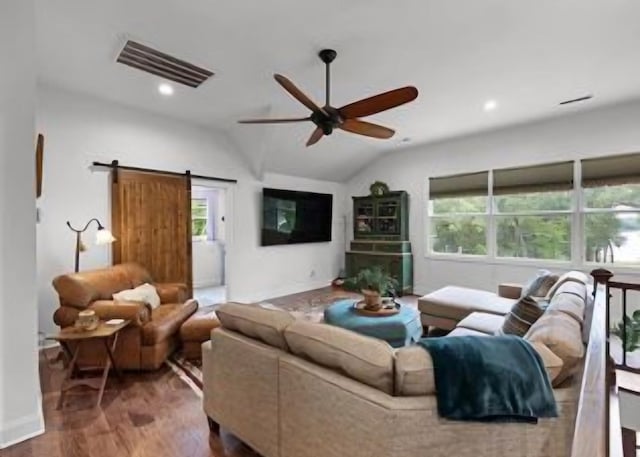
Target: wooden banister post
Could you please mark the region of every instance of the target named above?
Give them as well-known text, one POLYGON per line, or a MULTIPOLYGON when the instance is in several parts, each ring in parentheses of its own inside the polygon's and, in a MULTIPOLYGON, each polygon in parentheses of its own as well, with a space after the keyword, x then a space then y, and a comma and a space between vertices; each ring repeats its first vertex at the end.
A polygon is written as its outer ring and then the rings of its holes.
MULTIPOLYGON (((602 284, 606 285, 609 282, 610 278, 614 276, 612 272, 608 270, 602 268, 598 268, 591 271, 591 275, 594 279, 593 291, 592 293, 595 298, 598 284, 602 284)), ((608 297, 606 297, 607 301, 608 303, 608 297)))

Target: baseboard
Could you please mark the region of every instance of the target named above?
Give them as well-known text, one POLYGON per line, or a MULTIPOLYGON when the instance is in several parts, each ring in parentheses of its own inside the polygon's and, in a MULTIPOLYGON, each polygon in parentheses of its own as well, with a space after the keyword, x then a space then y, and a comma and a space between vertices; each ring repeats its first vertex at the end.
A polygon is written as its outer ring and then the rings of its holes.
POLYGON ((42 399, 38 398, 38 411, 33 414, 11 421, 2 425, 0 429, 0 449, 4 449, 39 435, 45 432, 44 418, 42 412, 42 399))

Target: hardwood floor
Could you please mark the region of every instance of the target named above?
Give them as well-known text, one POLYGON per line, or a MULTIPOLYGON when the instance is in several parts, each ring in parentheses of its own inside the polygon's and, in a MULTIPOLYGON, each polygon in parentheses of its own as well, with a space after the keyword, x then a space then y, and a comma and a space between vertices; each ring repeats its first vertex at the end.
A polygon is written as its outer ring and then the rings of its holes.
MULTIPOLYGON (((228 433, 222 432, 220 437, 209 432, 206 418, 202 410, 201 399, 167 365, 152 373, 125 373, 123 382, 119 383, 115 377, 110 377, 104 396, 101 408, 94 408, 96 392, 89 390, 72 390, 67 394, 64 408, 60 410, 55 409, 63 374, 60 367, 50 366, 41 354, 40 370, 46 430, 45 434, 1 451, 2 457, 99 457, 103 456, 116 457, 212 456, 257 457, 255 453, 228 433)), ((57 350, 49 350, 54 357, 57 350)))
MULTIPOLYGON (((175 457, 257 457, 256 453, 223 429, 219 435, 209 432, 207 421, 201 405, 201 400, 167 365, 152 373, 124 373, 124 381, 119 383, 115 377, 110 377, 104 396, 101 408, 94 408, 95 392, 88 390, 72 390, 67 394, 64 408, 60 411, 56 409, 60 385, 64 374, 60 367, 47 361, 45 354, 41 352, 40 371, 46 429, 45 434, 1 451, 2 457, 175 457)), ((359 295, 328 287, 322 289, 266 300, 274 305, 290 308, 304 307, 311 301, 332 301, 340 297, 358 297, 359 295)), ((413 307, 417 306, 417 297, 403 297, 402 303, 413 307)), ((48 357, 55 356, 57 349, 48 351, 48 357)))

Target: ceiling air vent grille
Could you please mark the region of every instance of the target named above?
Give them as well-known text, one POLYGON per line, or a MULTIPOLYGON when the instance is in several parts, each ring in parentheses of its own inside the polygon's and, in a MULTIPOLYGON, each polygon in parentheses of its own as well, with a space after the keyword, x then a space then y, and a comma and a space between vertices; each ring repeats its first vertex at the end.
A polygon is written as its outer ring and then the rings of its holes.
POLYGON ((199 67, 172 56, 136 42, 128 40, 118 57, 117 62, 124 64, 155 75, 195 88, 197 87, 214 74, 210 71, 199 67))

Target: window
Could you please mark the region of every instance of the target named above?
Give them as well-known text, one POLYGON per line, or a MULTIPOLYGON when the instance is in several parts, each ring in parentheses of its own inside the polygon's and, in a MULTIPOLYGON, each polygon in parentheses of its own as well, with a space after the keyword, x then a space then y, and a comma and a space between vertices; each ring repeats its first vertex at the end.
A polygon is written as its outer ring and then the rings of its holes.
POLYGON ((429 204, 430 224, 430 248, 433 253, 456 254, 482 256, 487 254, 487 222, 488 218, 487 207, 488 172, 477 173, 430 179, 430 200, 429 204))
POLYGON ((207 233, 208 226, 208 201, 204 198, 191 199, 191 204, 192 236, 194 240, 207 240, 208 231, 207 233))
POLYGON ((583 212, 584 234, 584 257, 586 262, 628 264, 640 264, 640 154, 617 156, 582 161, 583 212))
POLYGON ((428 230, 429 252, 437 254, 484 256, 490 259, 524 259, 561 261, 579 263, 614 263, 618 265, 640 265, 640 153, 581 160, 579 168, 572 162, 564 162, 429 179, 428 230), (582 179, 578 192, 574 187, 574 170, 579 170, 582 179))
POLYGON ((567 261, 571 259, 571 225, 573 201, 573 162, 566 162, 554 164, 530 167, 495 170, 493 188, 493 213, 495 216, 496 257, 540 259, 567 261))

